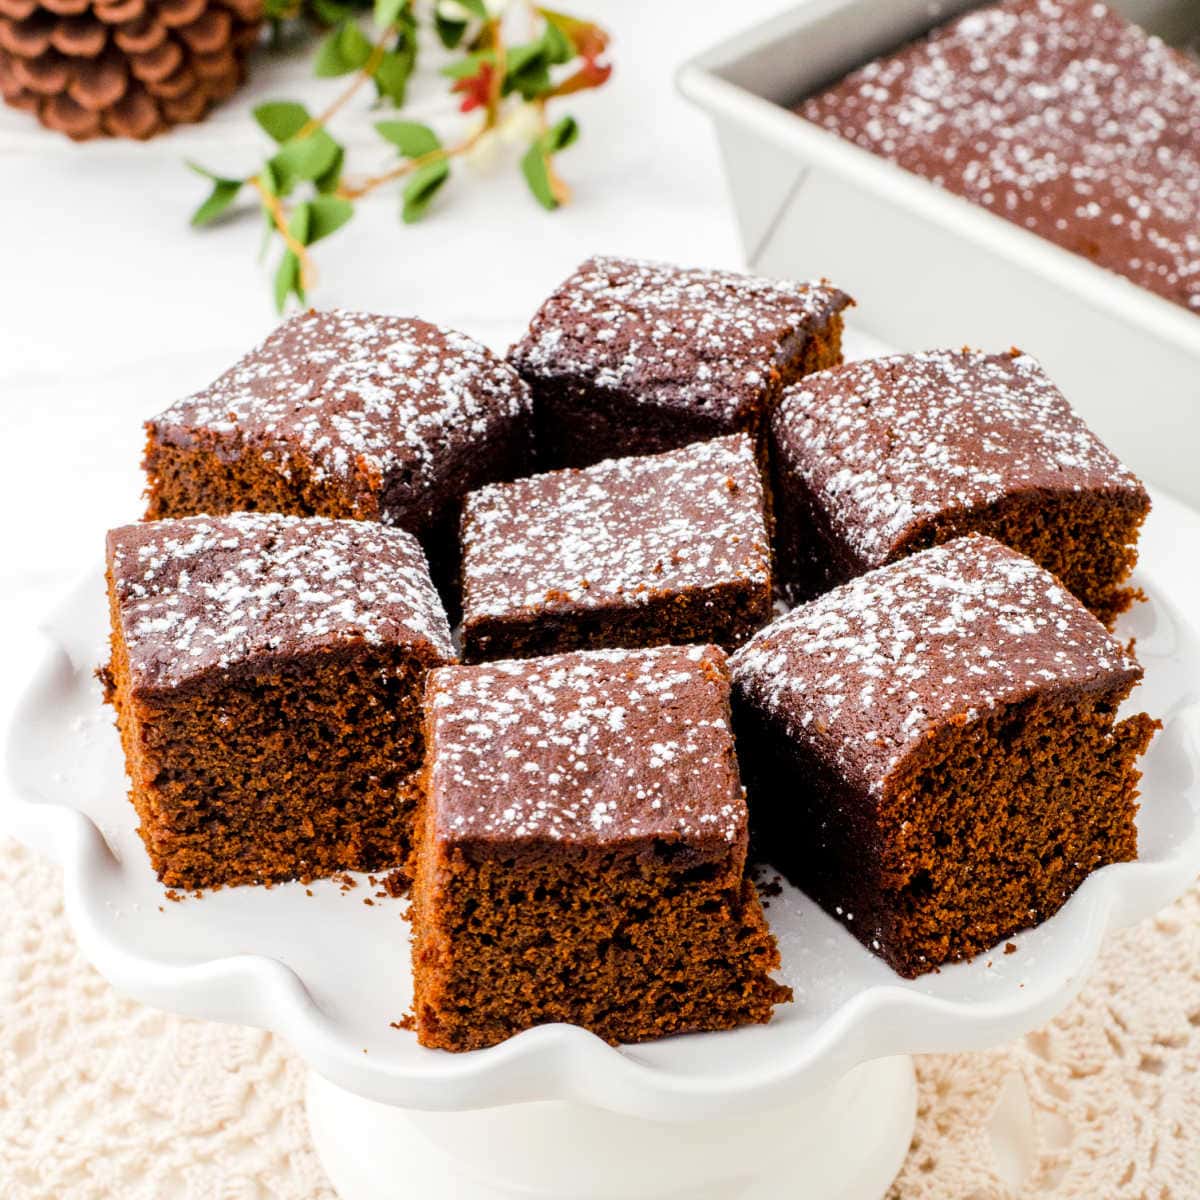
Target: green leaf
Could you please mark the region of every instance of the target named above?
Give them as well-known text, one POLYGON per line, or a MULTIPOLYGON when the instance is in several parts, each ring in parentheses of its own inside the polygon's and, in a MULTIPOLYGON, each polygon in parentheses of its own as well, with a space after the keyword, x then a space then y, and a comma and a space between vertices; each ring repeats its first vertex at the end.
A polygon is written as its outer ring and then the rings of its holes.
POLYGON ((491 50, 485 50, 474 53, 441 68, 441 74, 453 79, 469 78, 478 74, 480 68, 483 64, 495 61, 495 53, 491 50))
POLYGON ((517 91, 527 100, 549 91, 552 86, 543 42, 539 39, 533 42, 517 45, 510 48, 506 57, 505 77, 502 89, 504 95, 517 91))
POLYGON ((542 40, 538 39, 532 42, 511 46, 508 50, 506 58, 506 67, 508 74, 518 74, 532 63, 544 60, 544 46, 542 40))
POLYGON ((406 223, 413 223, 422 218, 437 192, 450 176, 450 164, 444 158, 429 163, 419 168, 413 173, 403 191, 402 219, 406 223))
POLYGON ((593 22, 581 19, 543 7, 539 7, 535 10, 542 18, 568 41, 572 49, 572 56, 596 57, 604 51, 608 44, 608 35, 603 28, 593 22))
POLYGON ((288 230, 294 240, 302 245, 308 245, 312 216, 312 203, 307 201, 297 205, 293 211, 288 223, 288 230))
POLYGON ((549 155, 553 155, 566 148, 578 140, 580 130, 577 121, 572 116, 564 116, 544 133, 540 139, 545 153, 549 155))
POLYGON ((371 55, 371 44, 354 21, 344 21, 332 30, 323 40, 317 50, 314 62, 314 74, 319 77, 333 77, 361 70, 371 55))
POLYGON ((354 209, 351 202, 342 198, 333 196, 318 196, 309 202, 310 214, 308 233, 306 244, 310 245, 334 233, 349 221, 353 215, 354 209))
POLYGON ((277 268, 274 280, 274 298, 277 311, 283 313, 289 296, 294 293, 303 304, 305 298, 300 282, 300 264, 295 254, 289 250, 284 255, 277 268))
POLYGON ((401 155, 407 158, 418 158, 441 148, 441 142, 437 135, 429 126, 416 122, 400 120, 376 122, 375 129, 382 137, 397 147, 401 155))
POLYGON ((551 64, 563 64, 572 60, 576 55, 575 48, 568 37, 556 24, 548 21, 542 35, 542 40, 545 46, 546 59, 551 64))
POLYGON ((553 192, 550 182, 548 161, 540 137, 532 143, 521 161, 521 169, 532 194, 543 207, 551 211, 558 207, 558 201, 553 192))
POLYGON ((372 76, 379 96, 389 99, 399 108, 405 103, 407 86, 415 64, 415 49, 405 44, 400 49, 384 52, 372 76))
POLYGON ((316 181, 325 178, 330 170, 338 165, 340 146, 325 129, 317 129, 310 135, 285 143, 268 162, 277 180, 279 194, 288 195, 297 181, 316 181))
POLYGON ((345 148, 337 144, 335 157, 328 169, 313 180, 316 190, 321 193, 328 193, 336 190, 340 182, 345 156, 345 148))
POLYGON ((196 209, 191 218, 191 225, 198 227, 209 224, 226 211, 236 198, 242 186, 242 180, 215 179, 213 187, 205 201, 196 209))
POLYGON ((484 0, 454 0, 458 7, 465 10, 473 16, 483 20, 489 20, 490 16, 484 0))
POLYGON ((265 103, 253 109, 253 116, 262 129, 278 143, 283 143, 294 137, 310 120, 310 114, 303 104, 283 101, 265 103))
POLYGON ((440 11, 436 11, 434 18, 435 31, 443 46, 447 49, 454 49, 460 44, 468 26, 467 22, 449 18, 443 16, 440 11))
POLYGON ((346 59, 342 51, 342 38, 343 30, 348 27, 347 22, 342 22, 337 25, 320 41, 313 59, 313 72, 318 77, 336 77, 350 72, 356 69, 346 59))
POLYGON ((402 11, 409 5, 409 0, 374 0, 374 20, 376 25, 382 28, 387 28, 395 24, 399 21, 402 11))
POLYGON ((191 160, 185 160, 185 165, 191 170, 201 176, 213 182, 217 182, 227 179, 218 174, 191 160))
POLYGON ((554 192, 551 182, 549 161, 551 156, 575 142, 579 135, 579 125, 573 117, 564 116, 531 144, 521 161, 522 172, 531 191, 541 205, 551 211, 559 207, 560 202, 554 192))
POLYGON ((507 74, 502 88, 502 94, 508 95, 515 91, 526 100, 533 100, 550 92, 554 86, 548 68, 542 63, 536 62, 515 75, 511 73, 507 74))
POLYGON ((527 101, 552 91, 553 85, 549 67, 568 62, 577 55, 573 45, 564 33, 554 25, 547 21, 540 37, 533 41, 510 48, 506 60, 506 73, 503 90, 505 95, 517 90, 527 101))
POLYGON ((362 0, 306 0, 307 6, 320 24, 329 28, 355 16, 357 12, 370 5, 362 0))

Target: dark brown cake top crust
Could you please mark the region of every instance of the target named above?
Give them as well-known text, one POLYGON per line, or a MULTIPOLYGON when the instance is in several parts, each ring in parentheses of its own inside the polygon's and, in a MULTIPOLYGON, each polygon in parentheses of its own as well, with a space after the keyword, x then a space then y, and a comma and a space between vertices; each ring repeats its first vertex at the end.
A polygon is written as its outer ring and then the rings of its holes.
POLYGON ((1055 492, 1091 490, 1126 494, 1148 504, 1143 486, 1085 425, 1034 359, 1018 352, 990 355, 972 351, 937 351, 864 360, 813 374, 787 389, 773 419, 774 448, 786 468, 800 475, 825 510, 833 528, 867 566, 881 566, 918 525, 945 512, 971 510, 1017 492, 1045 489, 1055 492))
POLYGON ((665 646, 651 649, 580 651, 534 659, 438 669, 429 676, 426 700, 430 774, 428 786, 439 838, 457 842, 544 841, 588 846, 619 845, 656 837, 682 840, 690 846, 728 846, 746 840, 747 816, 729 725, 729 680, 724 652, 712 646, 665 646))
POLYGON ((201 516, 142 523, 111 530, 107 537, 108 561, 129 658, 132 687, 141 691, 173 689, 216 669, 250 669, 270 659, 354 641, 376 644, 412 644, 435 665, 455 661, 446 615, 431 582, 423 552, 413 536, 374 523, 239 512, 220 518, 201 516))
POLYGON ((1095 0, 1005 0, 970 12, 893 55, 871 63, 799 107, 802 116, 1200 314, 1200 67, 1095 0))
POLYGON ((603 461, 589 468, 560 470, 510 483, 487 486, 467 497, 463 519, 465 617, 502 616, 524 608, 554 611, 647 601, 655 595, 732 581, 768 583, 770 572, 770 551, 763 513, 763 488, 751 438, 736 434, 656 455, 603 461))
POLYGON ((336 310, 301 314, 282 324, 264 342, 204 390, 175 404, 149 423, 156 436, 169 444, 189 447, 200 429, 249 443, 276 447, 282 470, 288 453, 299 447, 312 461, 314 479, 348 480, 367 474, 377 477, 382 490, 380 518, 387 524, 411 524, 431 519, 444 500, 441 466, 452 448, 485 438, 489 431, 529 412, 529 389, 508 364, 468 336, 418 320, 336 310))
POLYGON ((1087 693, 1141 677, 1141 668, 1093 616, 1044 569, 992 539, 974 534, 925 551, 860 577, 790 612, 759 633, 731 659, 735 699, 749 703, 868 792, 879 796, 891 771, 925 738, 949 722, 971 720, 1039 692, 1087 693))
POLYGON ((597 387, 628 392, 638 399, 664 407, 703 411, 715 420, 730 421, 755 405, 767 384, 767 371, 786 359, 790 342, 822 327, 852 302, 844 293, 826 284, 783 282, 723 271, 684 268, 626 258, 596 257, 586 261, 541 305, 523 339, 510 350, 509 358, 524 375, 583 380, 597 387))

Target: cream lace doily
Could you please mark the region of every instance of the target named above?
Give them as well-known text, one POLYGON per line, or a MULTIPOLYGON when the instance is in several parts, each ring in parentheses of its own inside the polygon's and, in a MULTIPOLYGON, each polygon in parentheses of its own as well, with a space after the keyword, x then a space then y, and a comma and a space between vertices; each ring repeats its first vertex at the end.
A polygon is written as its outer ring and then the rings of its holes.
MULTIPOLYGON (((302 1097, 305 1068, 281 1041, 263 1032, 178 1018, 121 998, 83 961, 62 914, 58 870, 5 839, 0 842, 0 1197, 17 1200, 335 1200, 308 1140, 302 1097)), ((1077 1002, 1046 1028, 1009 1047, 983 1053, 918 1058, 920 1113, 912 1149, 892 1192, 893 1200, 1196 1200, 1200 1187, 1200 888, 1163 914, 1111 939, 1097 972, 1077 1002)))

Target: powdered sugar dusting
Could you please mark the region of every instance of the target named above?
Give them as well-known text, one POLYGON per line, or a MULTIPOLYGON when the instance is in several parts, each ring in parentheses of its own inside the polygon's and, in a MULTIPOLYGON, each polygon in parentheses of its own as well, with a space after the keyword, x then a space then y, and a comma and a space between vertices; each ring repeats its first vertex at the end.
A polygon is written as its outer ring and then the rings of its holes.
POLYGON ((971 719, 1042 690, 1095 689, 1119 677, 1140 677, 1140 668, 1098 621, 1048 573, 1028 559, 988 538, 973 535, 930 549, 860 577, 791 612, 761 631, 731 659, 735 696, 803 744, 816 746, 859 785, 879 794, 888 774, 926 735, 953 718, 971 719))
POLYGON ((1008 0, 972 11, 898 54, 870 64, 801 106, 802 115, 1068 249, 1083 255, 1200 314, 1200 67, 1094 0, 1008 0))
POLYGON ((598 257, 586 261, 540 308, 523 340, 510 351, 510 359, 527 376, 583 378, 593 387, 628 391, 636 401, 698 411, 716 421, 731 421, 760 401, 771 371, 784 360, 784 339, 821 329, 850 302, 843 293, 825 284, 784 282, 719 271, 682 268, 634 259, 598 257))
POLYGON ((109 558, 134 687, 170 688, 207 670, 246 663, 275 651, 293 653, 340 641, 360 640, 374 644, 419 643, 432 665, 455 660, 447 619, 432 584, 421 547, 411 535, 370 523, 249 513, 217 518, 203 516, 145 523, 112 530, 108 536, 109 558))
POLYGON ((773 420, 774 446, 782 467, 801 479, 825 512, 834 532, 859 558, 862 569, 882 565, 923 522, 948 513, 972 510, 1029 488, 1060 492, 1093 488, 1142 494, 1141 484, 1086 426, 1033 358, 1020 354, 987 355, 970 351, 937 351, 865 360, 811 375, 787 390, 773 420))
POLYGON ((438 835, 452 840, 472 837, 617 842, 650 835, 735 843, 746 836, 747 811, 737 772, 728 717, 728 687, 724 654, 714 647, 665 647, 642 650, 601 650, 437 670, 431 674, 427 694, 431 765, 429 792, 436 806, 438 835))
POLYGON ((770 575, 770 553, 764 518, 762 485, 751 439, 739 435, 696 444, 659 455, 605 461, 583 470, 566 470, 485 488, 467 497, 463 523, 464 614, 467 621, 484 616, 506 616, 527 608, 546 612, 644 603, 665 593, 746 581, 767 587, 770 575))
POLYGON ((462 469, 454 454, 495 436, 529 414, 529 391, 513 369, 473 338, 417 320, 341 311, 303 313, 284 323, 258 347, 206 389, 175 404, 150 423, 168 443, 188 445, 199 429, 220 437, 229 454, 238 455, 246 445, 266 448, 285 477, 294 469, 297 454, 316 481, 336 479, 356 491, 377 491, 382 521, 415 529, 431 520, 445 476, 462 469))

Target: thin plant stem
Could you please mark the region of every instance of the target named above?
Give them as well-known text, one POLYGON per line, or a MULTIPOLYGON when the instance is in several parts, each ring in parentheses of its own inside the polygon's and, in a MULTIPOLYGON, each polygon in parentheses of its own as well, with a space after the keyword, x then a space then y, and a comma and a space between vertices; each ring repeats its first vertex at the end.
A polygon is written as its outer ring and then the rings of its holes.
POLYGON ((301 288, 307 291, 315 281, 311 258, 308 249, 293 236, 289 228, 286 211, 280 198, 266 187, 259 176, 255 175, 247 181, 259 194, 262 204, 271 217, 273 224, 285 243, 286 249, 296 256, 299 266, 299 276, 301 288))
POLYGON ((326 125, 353 97, 367 80, 373 77, 384 56, 388 42, 396 35, 397 29, 394 25, 389 27, 373 45, 369 57, 346 89, 318 116, 311 118, 296 134, 296 138, 303 138, 310 135, 326 125))
POLYGON ((335 194, 347 200, 357 200, 382 186, 401 178, 434 161, 461 156, 475 147, 489 128, 484 124, 463 141, 448 149, 437 149, 407 161, 390 170, 379 175, 366 178, 361 183, 352 186, 343 184, 339 186, 335 194))

